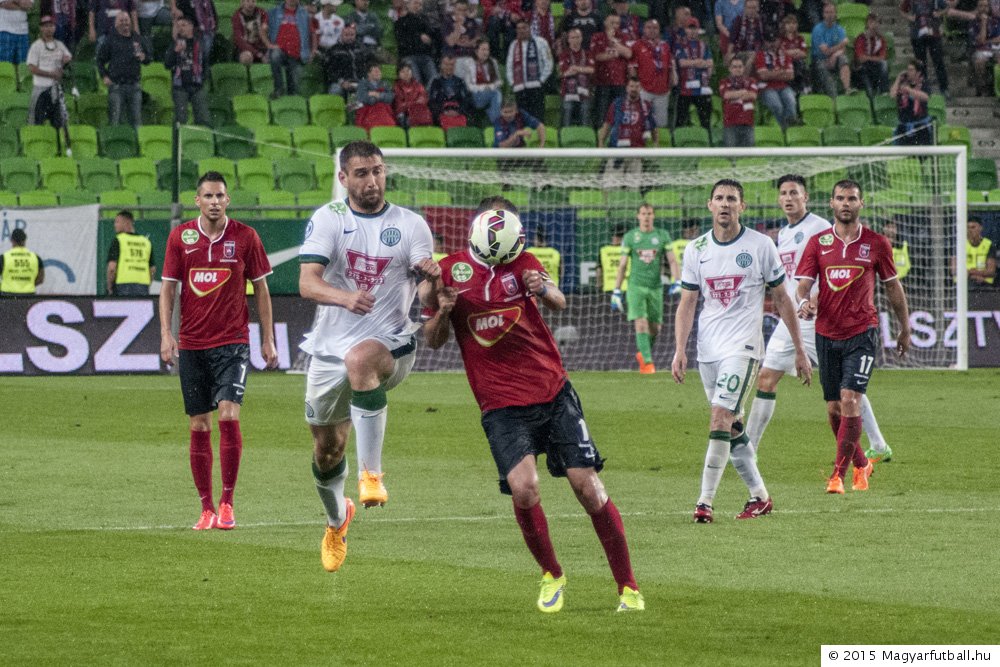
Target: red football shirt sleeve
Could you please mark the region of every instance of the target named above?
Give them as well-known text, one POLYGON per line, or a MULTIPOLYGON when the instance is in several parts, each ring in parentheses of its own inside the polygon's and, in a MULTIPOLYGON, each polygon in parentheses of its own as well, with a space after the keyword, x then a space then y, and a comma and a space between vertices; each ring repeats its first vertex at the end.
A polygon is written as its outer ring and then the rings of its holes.
POLYGON ((874 269, 879 278, 884 282, 897 277, 897 271, 893 258, 891 245, 888 240, 883 236, 879 235, 876 242, 877 246, 877 250, 874 269))
POLYGON ((819 273, 818 257, 817 252, 818 244, 816 236, 808 241, 798 265, 795 271, 795 279, 806 278, 815 280, 819 273))
POLYGON ((246 262, 245 276, 252 281, 262 278, 272 273, 272 269, 262 243, 259 236, 255 230, 250 229, 252 241, 250 250, 246 262))
POLYGON ((183 269, 182 264, 181 250, 178 240, 180 231, 178 227, 169 234, 164 256, 163 269, 161 275, 161 279, 168 280, 181 281, 183 269))

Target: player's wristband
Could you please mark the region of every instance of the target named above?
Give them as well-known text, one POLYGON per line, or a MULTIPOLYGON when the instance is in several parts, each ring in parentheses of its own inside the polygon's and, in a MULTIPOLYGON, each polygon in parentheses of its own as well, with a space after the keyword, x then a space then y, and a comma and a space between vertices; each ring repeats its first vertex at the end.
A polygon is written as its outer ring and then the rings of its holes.
POLYGON ((797 306, 797 310, 801 310, 803 305, 809 302, 809 298, 804 298, 799 301, 797 306))
POLYGON ((544 285, 541 291, 536 293, 537 298, 538 297, 543 297, 547 292, 547 285, 542 284, 544 285))

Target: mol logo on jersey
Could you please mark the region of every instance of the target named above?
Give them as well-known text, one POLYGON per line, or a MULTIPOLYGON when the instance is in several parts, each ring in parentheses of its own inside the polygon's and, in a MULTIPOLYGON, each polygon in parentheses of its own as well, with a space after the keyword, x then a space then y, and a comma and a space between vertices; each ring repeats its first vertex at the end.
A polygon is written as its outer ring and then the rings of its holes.
POLYGON ((347 250, 348 263, 345 273, 346 277, 355 281, 360 290, 370 291, 376 286, 384 283, 384 271, 393 258, 371 257, 353 250, 347 250))
POLYGON ((839 291, 845 289, 863 275, 865 271, 865 267, 851 266, 831 266, 826 268, 826 277, 827 283, 832 290, 839 291))
POLYGON ((228 268, 191 268, 189 271, 189 285, 194 293, 199 297, 203 297, 215 291, 228 281, 231 275, 231 270, 228 268))
POLYGON ((520 307, 507 308, 470 314, 467 319, 468 328, 476 340, 482 347, 492 347, 518 323, 522 312, 520 307))
POLYGON ((705 279, 712 297, 719 301, 726 308, 740 293, 740 287, 745 278, 743 275, 732 275, 730 276, 706 277, 705 279))

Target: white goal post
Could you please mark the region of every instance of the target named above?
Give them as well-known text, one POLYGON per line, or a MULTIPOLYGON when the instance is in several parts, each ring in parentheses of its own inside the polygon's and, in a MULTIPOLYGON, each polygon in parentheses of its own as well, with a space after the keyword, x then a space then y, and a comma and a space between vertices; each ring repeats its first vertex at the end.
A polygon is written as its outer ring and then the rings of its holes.
MULTIPOLYGON (((634 227, 638 203, 650 202, 656 210, 656 225, 677 239, 685 226, 706 231, 712 223, 706 206, 711 185, 721 178, 734 178, 743 184, 748 205, 742 222, 766 232, 785 220, 777 204, 776 178, 789 173, 803 175, 809 186, 811 211, 830 219, 830 189, 836 181, 849 177, 861 183, 866 206, 862 213, 863 223, 881 231, 893 222, 900 248, 905 243, 912 265, 903 282, 910 304, 914 346, 909 358, 899 362, 891 352, 894 327, 883 292, 878 294, 883 346, 880 363, 887 367, 968 369, 968 301, 966 288, 967 150, 964 146, 864 147, 705 149, 383 149, 388 169, 387 200, 423 213, 449 253, 463 247, 468 222, 479 198, 503 194, 519 206, 530 243, 543 242, 562 253, 561 285, 570 304, 566 311, 546 315, 570 369, 633 369, 635 346, 631 323, 610 311, 604 286, 597 281, 599 248, 610 243, 612 232, 634 227)), ((677 298, 665 294, 663 331, 654 351, 654 362, 668 367, 673 350, 673 315, 677 298)), ((459 368, 461 363, 453 342, 438 352, 423 350, 417 368, 459 368)), ((346 190, 334 179, 335 197, 346 197, 346 190)))

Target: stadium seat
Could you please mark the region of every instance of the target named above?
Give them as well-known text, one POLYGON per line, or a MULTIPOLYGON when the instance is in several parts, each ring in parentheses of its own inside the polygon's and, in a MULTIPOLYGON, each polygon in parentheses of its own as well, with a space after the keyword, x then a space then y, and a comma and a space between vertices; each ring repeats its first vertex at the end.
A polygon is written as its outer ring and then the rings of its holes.
POLYGON ((484 143, 485 147, 493 147, 494 145, 495 137, 494 128, 491 126, 487 126, 482 129, 484 143))
POLYGON ((1000 189, 992 189, 988 194, 988 199, 991 203, 995 203, 1000 202, 1000 189))
POLYGON ((261 95, 253 94, 245 94, 232 97, 232 106, 236 123, 243 126, 253 128, 269 125, 270 121, 270 112, 267 98, 261 95))
POLYGON ((254 128, 255 139, 257 143, 258 156, 274 159, 288 158, 293 155, 291 133, 288 128, 275 125, 267 125, 254 128))
POLYGON ((503 192, 504 197, 520 209, 526 209, 530 204, 530 191, 523 189, 512 189, 503 192))
POLYGON ((894 133, 894 128, 882 125, 871 125, 860 129, 859 134, 860 144, 866 146, 889 143, 894 133))
POLYGON ((20 154, 19 135, 18 130, 12 127, 1 126, 0 129, 0 156, 6 157, 9 156, 16 156, 20 154))
POLYGON ((250 91, 258 95, 265 96, 270 96, 274 90, 274 80, 271 68, 268 63, 256 63, 249 66, 250 91))
POLYGON ((881 125, 892 127, 898 126, 898 105, 895 99, 885 94, 875 96, 873 99, 874 110, 876 122, 881 125))
POLYGON ((277 210, 265 210, 261 211, 261 217, 275 219, 288 219, 297 217, 296 208, 297 203, 295 193, 289 191, 280 190, 276 191, 268 191, 258 193, 259 204, 261 208, 279 206, 285 208, 277 210))
POLYGON ((706 157, 697 159, 697 170, 701 172, 717 170, 721 173, 731 172, 733 168, 733 164, 731 160, 727 158, 713 157, 706 157))
POLYGON ((153 62, 141 66, 141 89, 150 96, 159 99, 171 100, 172 96, 172 90, 173 86, 171 74, 163 65, 161 62, 153 62))
MULTIPOLYGON (((179 181, 179 191, 190 190, 195 188, 197 180, 200 176, 197 163, 188 159, 184 159, 181 163, 181 167, 179 181)), ((176 172, 175 163, 171 158, 166 160, 162 160, 157 163, 157 184, 159 189, 172 192, 173 184, 173 180, 176 172)))
POLYGON ((196 218, 200 213, 194 202, 197 192, 195 189, 179 191, 178 200, 183 206, 182 217, 185 220, 190 220, 196 218))
POLYGON ((309 97, 309 108, 312 124, 328 128, 344 126, 346 122, 346 105, 343 97, 336 95, 319 94, 309 97))
POLYGON ((270 101, 270 110, 273 124, 290 128, 307 125, 309 121, 309 117, 306 100, 298 96, 285 96, 270 101))
POLYGON ((835 125, 823 129, 822 134, 823 145, 828 146, 855 146, 859 145, 858 131, 852 126, 835 125))
MULTIPOLYGON (((938 145, 965 145, 971 152, 971 137, 969 129, 963 126, 947 125, 942 125, 938 127, 938 145)), ((22 136, 22 146, 23 144, 23 134, 22 136)))
POLYGON ((317 209, 332 201, 332 193, 328 190, 309 190, 298 193, 297 199, 299 206, 304 208, 300 211, 300 215, 307 216, 317 209))
MULTIPOLYGON (((597 148, 597 135, 591 127, 581 126, 566 126, 559 129, 559 135, 560 145, 565 148, 597 148)), ((665 129, 663 134, 666 134, 665 129)))
POLYGON ((682 148, 710 147, 711 143, 708 131, 702 127, 687 126, 689 127, 676 127, 673 134, 673 147, 682 148))
POLYGON ((837 7, 837 16, 838 20, 850 18, 858 18, 862 20, 866 20, 869 13, 869 9, 868 5, 854 2, 841 2, 837 7))
POLYGON ((230 98, 217 94, 209 94, 207 98, 212 127, 217 128, 233 125, 234 120, 231 102, 230 98))
POLYGON ((18 193, 34 190, 39 186, 38 165, 36 159, 24 157, 6 157, 0 161, 0 173, 5 189, 18 193))
POLYGON ((42 190, 31 190, 33 191, 22 192, 18 197, 18 205, 25 207, 55 207, 59 205, 58 199, 57 195, 53 192, 42 190))
POLYGON ((8 208, 18 207, 18 195, 12 191, 6 190, 0 190, 0 207, 8 208))
POLYGON ((78 166, 81 185, 84 190, 94 192, 116 189, 120 188, 120 180, 116 161, 101 157, 79 159, 78 166))
POLYGON ((990 192, 983 190, 968 189, 966 195, 967 203, 988 203, 989 199, 988 196, 990 192))
POLYGON ((332 192, 335 167, 333 159, 329 158, 325 159, 313 160, 313 165, 316 178, 316 189, 324 190, 328 192, 332 192))
POLYGON ((435 190, 419 190, 414 193, 414 205, 419 207, 430 206, 451 206, 453 203, 451 193, 447 191, 435 190))
POLYGON ((644 200, 656 209, 658 214, 661 209, 679 209, 683 207, 683 203, 681 194, 678 190, 670 189, 661 189, 659 190, 652 190, 645 193, 644 200))
POLYGON ((14 65, 10 62, 0 62, 0 95, 5 95, 18 92, 18 80, 14 65))
POLYGON ((257 156, 257 150, 253 130, 237 125, 228 125, 219 128, 215 136, 215 151, 217 156, 227 158, 235 161, 257 156))
POLYGON ((24 125, 20 130, 21 155, 38 159, 57 156, 56 129, 48 125, 24 125))
POLYGON ((141 156, 158 161, 172 156, 172 127, 160 125, 145 125, 138 128, 137 135, 141 156))
POLYGON ((838 22, 844 29, 851 44, 853 44, 853 42, 857 36, 864 32, 866 20, 862 18, 844 18, 838 17, 838 22))
POLYGON ((134 191, 126 189, 114 190, 101 192, 99 196, 100 204, 104 207, 110 207, 118 209, 138 207, 139 203, 138 196, 134 191))
POLYGON ((983 158, 968 158, 968 189, 981 190, 985 191, 992 190, 998 187, 996 164, 995 160, 983 158))
POLYGON ((113 159, 121 159, 138 156, 138 143, 135 129, 129 125, 117 125, 115 126, 106 126, 98 128, 98 136, 101 155, 113 159))
MULTIPOLYGON (((551 94, 544 97, 543 117, 538 120, 548 127, 555 130, 561 126, 562 114, 562 98, 556 94, 551 94)), ((557 132, 551 132, 552 145, 555 146, 557 137, 557 132)))
POLYGON ((233 161, 223 158, 210 157, 198 161, 198 169, 199 177, 207 172, 212 171, 221 173, 225 178, 230 188, 234 188, 234 184, 237 183, 235 166, 233 161))
POLYGON ((862 93, 853 95, 841 95, 836 98, 835 106, 838 125, 852 127, 856 129, 870 125, 873 121, 871 105, 868 97, 862 93))
POLYGON ((156 164, 152 159, 145 157, 138 157, 119 160, 119 171, 122 189, 138 192, 152 190, 157 187, 157 179, 156 164))
POLYGON ((73 157, 48 157, 39 160, 39 170, 41 178, 42 188, 54 192, 61 192, 77 190, 80 186, 77 163, 73 157))
POLYGON ((235 189, 229 192, 231 201, 227 211, 228 214, 242 221, 251 217, 258 217, 259 213, 257 209, 259 202, 257 192, 253 191, 239 189, 235 189))
POLYGON ((300 77, 298 94, 308 99, 312 96, 326 92, 324 81, 324 74, 321 66, 313 62, 302 68, 300 77))
MULTIPOLYGON (((821 94, 807 94, 799 96, 799 105, 801 117, 805 125, 819 128, 831 126, 835 123, 835 118, 833 101, 829 96, 821 94)), ((789 145, 792 145, 789 140, 789 145)))
POLYGON ((180 127, 180 138, 179 136, 181 158, 196 162, 199 160, 209 158, 215 156, 215 148, 212 133, 204 128, 186 127, 180 127))
MULTIPOLYGON (((270 158, 248 158, 236 162, 236 169, 239 180, 239 188, 258 192, 275 188, 275 180, 272 162, 270 158)), ((236 189, 235 183, 229 187, 236 189)))
POLYGON ((250 92, 248 73, 247 67, 237 62, 214 63, 211 67, 211 74, 214 94, 232 98, 239 95, 245 95, 250 92))
POLYGON ((77 122, 99 128, 106 126, 108 122, 107 94, 104 92, 93 92, 91 93, 82 93, 77 100, 77 122))
POLYGON ((27 117, 30 100, 30 93, 9 93, 11 94, 0 95, 0 124, 11 127, 19 128, 27 124, 27 117))
POLYGON ((414 206, 412 193, 407 191, 387 191, 385 194, 386 201, 397 206, 408 208, 413 208, 414 206))
POLYGON ((607 203, 612 215, 618 217, 623 217, 629 219, 633 219, 635 214, 639 207, 644 201, 642 194, 635 190, 618 190, 616 189, 607 191, 607 203))
POLYGON ((339 148, 353 141, 365 140, 369 139, 368 133, 364 128, 355 126, 345 126, 341 127, 334 127, 330 129, 331 147, 334 149, 339 148))
MULTIPOLYGON (((141 192, 137 193, 140 207, 147 209, 149 207, 169 207, 172 203, 172 196, 170 192, 161 190, 150 190, 152 191, 141 192)), ((154 217, 160 215, 147 210, 145 211, 146 217, 154 217)), ((164 215, 167 212, 163 211, 164 215)))
POLYGON ((69 132, 73 154, 77 159, 98 157, 99 152, 98 139, 96 129, 88 125, 69 125, 69 132))
POLYGON ((461 126, 457 127, 449 128, 446 133, 446 143, 448 147, 455 148, 483 148, 483 136, 480 128, 461 126))
POLYGON ((807 126, 791 126, 786 129, 786 142, 789 147, 815 147, 822 146, 822 139, 821 132, 819 127, 806 125, 807 126))
POLYGON ((570 206, 575 208, 588 207, 605 206, 606 203, 604 194, 601 190, 593 189, 585 190, 571 190, 568 194, 568 202, 570 206))
POLYGON ((275 159, 274 171, 279 189, 296 194, 316 188, 313 164, 312 160, 297 158, 275 159))
POLYGON ((292 129, 292 138, 297 157, 306 157, 313 159, 330 156, 330 142, 329 131, 325 128, 312 125, 306 125, 292 129))
POLYGON ((59 206, 76 206, 96 204, 99 203, 98 195, 90 191, 77 189, 78 190, 65 191, 57 193, 58 201, 59 206))
POLYGON ((785 137, 783 132, 779 126, 761 126, 759 125, 755 127, 755 146, 763 148, 785 147, 785 137))
POLYGON ((77 60, 73 60, 71 85, 76 87, 80 93, 92 93, 98 91, 97 67, 93 62, 77 60))
POLYGON ((434 126, 419 126, 410 128, 408 132, 408 139, 410 147, 415 148, 445 148, 446 144, 444 129, 434 126))
POLYGON ((406 132, 402 128, 394 126, 386 127, 372 127, 369 133, 370 140, 381 148, 407 148, 407 142, 406 132))
POLYGON ((946 124, 947 120, 946 99, 944 95, 939 93, 935 93, 930 95, 928 103, 928 111, 933 118, 940 124, 946 124))

